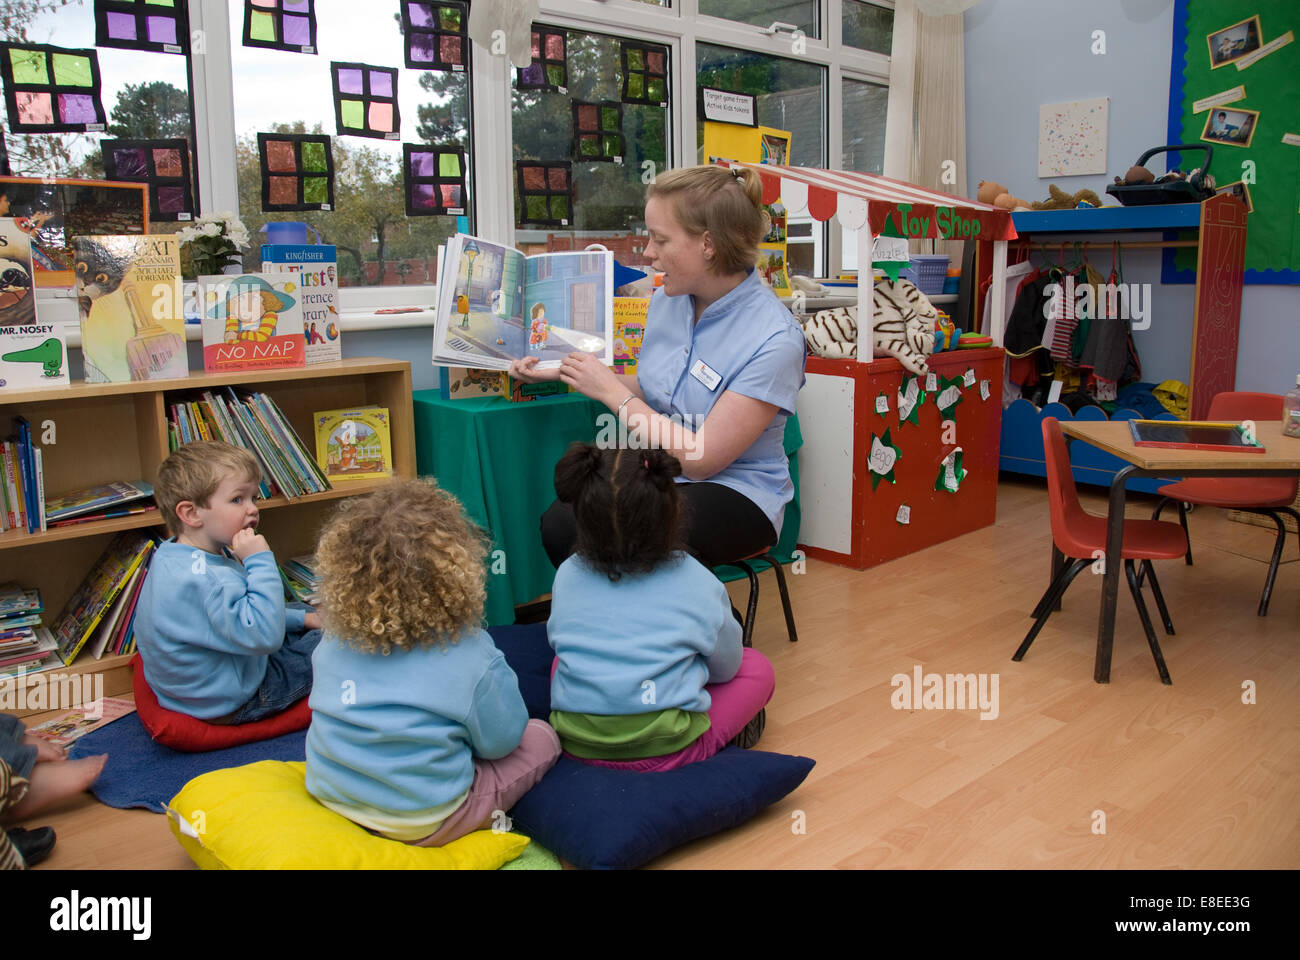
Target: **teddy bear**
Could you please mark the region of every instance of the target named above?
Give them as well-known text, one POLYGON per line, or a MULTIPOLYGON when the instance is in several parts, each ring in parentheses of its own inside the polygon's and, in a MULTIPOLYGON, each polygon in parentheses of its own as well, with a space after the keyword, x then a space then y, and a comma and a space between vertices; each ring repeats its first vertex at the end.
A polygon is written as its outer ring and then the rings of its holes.
POLYGON ((1056 185, 1052 184, 1049 188, 1050 199, 1045 201, 1036 201, 1030 207, 1035 210, 1076 209, 1082 202, 1094 207, 1102 207, 1100 199, 1094 191, 1087 189, 1080 190, 1071 196, 1056 185))
POLYGON ((1001 209, 1012 211, 1022 209, 1027 210, 1031 207, 1028 202, 1011 195, 1006 187, 995 182, 982 180, 979 184, 976 198, 978 202, 990 204, 1001 209))

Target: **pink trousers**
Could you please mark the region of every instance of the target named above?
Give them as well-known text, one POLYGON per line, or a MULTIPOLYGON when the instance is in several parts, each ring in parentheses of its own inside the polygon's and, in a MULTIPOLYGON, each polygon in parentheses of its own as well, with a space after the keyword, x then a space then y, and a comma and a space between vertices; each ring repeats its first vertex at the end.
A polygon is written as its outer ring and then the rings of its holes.
POLYGON ((677 752, 661 756, 627 761, 616 761, 580 758, 567 753, 571 758, 590 765, 637 772, 661 772, 676 769, 711 757, 727 746, 771 699, 775 686, 774 668, 762 652, 747 647, 743 650, 742 663, 736 676, 730 681, 706 686, 712 702, 708 712, 711 725, 698 739, 677 752))

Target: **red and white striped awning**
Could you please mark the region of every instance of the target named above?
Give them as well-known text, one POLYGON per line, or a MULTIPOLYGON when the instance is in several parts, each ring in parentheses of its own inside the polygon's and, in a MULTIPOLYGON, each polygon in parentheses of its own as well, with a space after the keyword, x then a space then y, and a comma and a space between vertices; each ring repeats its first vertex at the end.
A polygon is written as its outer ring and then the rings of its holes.
MULTIPOLYGON (((891 219, 899 235, 909 238, 1011 240, 1018 238, 1008 211, 969 199, 919 187, 912 184, 873 174, 768 164, 739 164, 760 173, 764 203, 780 200, 791 216, 806 213, 819 222, 836 215, 843 228, 856 230, 868 224, 872 235, 878 235, 891 219)), ((731 162, 721 161, 722 165, 731 166, 731 162)))

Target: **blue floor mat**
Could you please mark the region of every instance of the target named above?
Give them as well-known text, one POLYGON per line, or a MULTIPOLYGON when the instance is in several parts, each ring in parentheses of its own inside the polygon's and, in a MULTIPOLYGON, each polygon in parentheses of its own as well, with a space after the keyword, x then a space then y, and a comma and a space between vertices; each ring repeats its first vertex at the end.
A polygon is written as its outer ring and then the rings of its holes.
POLYGON ((266 760, 304 761, 306 730, 295 731, 274 739, 210 752, 188 753, 175 751, 152 740, 136 713, 132 713, 84 736, 73 744, 69 752, 71 759, 108 753, 108 760, 101 775, 91 787, 93 794, 103 803, 116 808, 143 807, 159 813, 187 782, 204 773, 266 760))

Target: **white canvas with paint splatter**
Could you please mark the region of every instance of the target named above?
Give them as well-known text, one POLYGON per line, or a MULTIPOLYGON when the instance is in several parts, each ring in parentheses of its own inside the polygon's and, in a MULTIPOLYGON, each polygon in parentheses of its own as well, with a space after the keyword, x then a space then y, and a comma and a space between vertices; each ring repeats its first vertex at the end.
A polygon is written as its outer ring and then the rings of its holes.
POLYGON ((1040 178, 1106 173, 1107 131, 1109 97, 1040 106, 1039 131, 1038 173, 1040 178))

